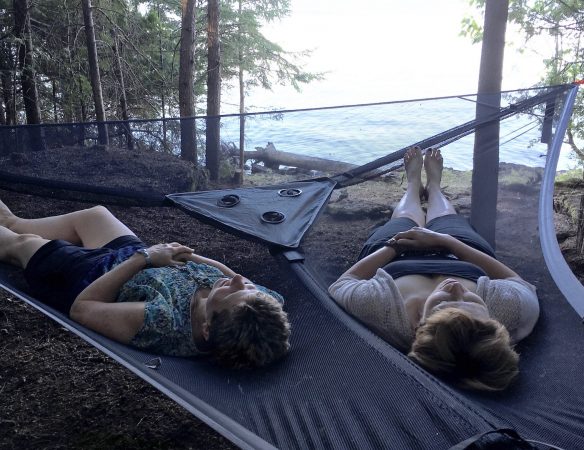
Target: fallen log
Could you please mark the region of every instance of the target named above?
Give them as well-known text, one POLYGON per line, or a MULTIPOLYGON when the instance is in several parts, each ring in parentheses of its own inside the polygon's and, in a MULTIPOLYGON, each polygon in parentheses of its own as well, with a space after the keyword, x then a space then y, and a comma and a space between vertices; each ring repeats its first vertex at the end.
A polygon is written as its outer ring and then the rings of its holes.
POLYGON ((265 148, 257 147, 255 151, 244 151, 244 157, 246 161, 250 159, 263 162, 265 166, 277 170, 279 165, 291 166, 309 170, 314 170, 326 172, 343 172, 351 169, 357 167, 357 165, 323 158, 314 157, 276 150, 274 144, 270 142, 265 148))

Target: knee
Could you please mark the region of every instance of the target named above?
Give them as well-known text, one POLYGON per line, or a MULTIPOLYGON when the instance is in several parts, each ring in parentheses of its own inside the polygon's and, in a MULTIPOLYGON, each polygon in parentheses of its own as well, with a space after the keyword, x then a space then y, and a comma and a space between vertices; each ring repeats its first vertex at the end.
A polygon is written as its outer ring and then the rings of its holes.
POLYGON ((112 213, 105 207, 101 205, 99 205, 83 210, 85 216, 92 219, 96 219, 104 217, 111 217, 112 213))
POLYGON ((14 231, 15 226, 18 221, 19 221, 19 217, 18 217, 10 212, 11 213, 4 215, 6 216, 2 218, 2 221, 1 226, 2 226, 12 231, 14 231))
POLYGON ((17 234, 16 238, 15 236, 15 240, 19 243, 25 243, 32 240, 41 239, 45 239, 38 235, 30 233, 23 233, 21 234, 17 234))
POLYGON ((102 205, 98 205, 85 210, 92 214, 99 215, 111 215, 110 211, 104 206, 102 205))
POLYGON ((25 268, 29 260, 36 251, 47 241, 38 235, 30 234, 17 234, 15 233, 7 240, 3 242, 3 247, 0 252, 0 259, 11 264, 25 268))

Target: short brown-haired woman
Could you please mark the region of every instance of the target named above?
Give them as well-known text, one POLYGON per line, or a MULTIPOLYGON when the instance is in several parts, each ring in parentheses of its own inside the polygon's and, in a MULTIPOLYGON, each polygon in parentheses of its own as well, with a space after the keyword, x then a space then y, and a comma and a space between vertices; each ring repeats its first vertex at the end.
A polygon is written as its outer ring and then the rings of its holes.
POLYGON ((443 162, 440 149, 429 149, 423 158, 420 147, 407 149, 404 162, 408 182, 407 190, 394 211, 391 220, 374 231, 367 241, 357 262, 329 287, 329 293, 347 311, 362 321, 383 338, 428 370, 465 388, 488 390, 504 390, 518 374, 518 356, 512 346, 531 332, 540 313, 535 287, 523 280, 518 274, 496 259, 492 248, 470 225, 464 217, 457 215, 452 205, 440 190, 443 162), (420 191, 428 195, 427 213, 421 207, 420 191), (426 170, 427 184, 423 191, 421 176, 422 165, 426 170))
POLYGON ((30 219, 18 217, 0 200, 0 261, 23 268, 25 278, 39 300, 65 314, 75 321, 116 341, 158 354, 189 357, 205 354, 212 356, 221 364, 233 368, 262 367, 286 355, 289 349, 290 325, 282 307, 283 297, 276 292, 255 284, 222 263, 194 253, 193 249, 178 243, 159 244, 148 247, 124 224, 102 206, 72 212, 64 215, 30 219))

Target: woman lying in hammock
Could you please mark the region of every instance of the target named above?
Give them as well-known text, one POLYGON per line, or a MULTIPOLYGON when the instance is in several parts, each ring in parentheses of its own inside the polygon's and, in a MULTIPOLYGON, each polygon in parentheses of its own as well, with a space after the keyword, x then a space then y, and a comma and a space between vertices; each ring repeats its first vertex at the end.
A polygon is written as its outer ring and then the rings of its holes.
POLYGON ((16 216, 0 200, 0 260, 23 268, 26 280, 41 301, 71 317, 75 321, 114 340, 156 353, 178 356, 193 356, 210 353, 221 365, 235 368, 263 366, 283 356, 289 349, 289 325, 286 314, 282 309, 283 298, 277 293, 251 282, 219 262, 195 254, 192 249, 178 243, 160 244, 148 247, 128 228, 105 208, 100 206, 63 215, 36 219, 23 219, 16 216))
POLYGON ((429 149, 423 158, 419 147, 407 149, 404 160, 408 183, 406 191, 393 213, 391 220, 374 231, 367 241, 357 262, 329 287, 329 292, 342 307, 370 327, 379 335, 429 371, 449 379, 466 388, 489 390, 504 390, 518 373, 518 356, 511 346, 531 333, 540 313, 535 288, 507 266, 496 260, 493 249, 470 225, 464 217, 458 215, 440 188, 443 160, 439 149, 429 149), (427 180, 425 191, 428 197, 427 213, 422 210, 420 197, 422 164, 426 170, 427 180))

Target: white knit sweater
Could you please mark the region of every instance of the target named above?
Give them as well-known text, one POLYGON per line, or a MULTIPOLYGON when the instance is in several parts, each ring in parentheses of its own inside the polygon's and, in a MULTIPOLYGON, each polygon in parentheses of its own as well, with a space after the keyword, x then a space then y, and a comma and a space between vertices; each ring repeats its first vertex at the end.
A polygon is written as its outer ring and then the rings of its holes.
MULTIPOLYGON (((367 280, 362 280, 350 275, 344 275, 329 287, 329 292, 338 304, 369 327, 382 338, 401 351, 409 351, 414 338, 414 329, 407 316, 404 300, 393 278, 382 269, 378 269, 374 277, 367 280)), ((518 277, 492 280, 485 276, 478 278, 477 293, 486 303, 490 316, 504 325, 509 332, 513 343, 517 342, 530 334, 539 316, 539 304, 534 286, 518 277)))

